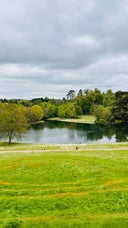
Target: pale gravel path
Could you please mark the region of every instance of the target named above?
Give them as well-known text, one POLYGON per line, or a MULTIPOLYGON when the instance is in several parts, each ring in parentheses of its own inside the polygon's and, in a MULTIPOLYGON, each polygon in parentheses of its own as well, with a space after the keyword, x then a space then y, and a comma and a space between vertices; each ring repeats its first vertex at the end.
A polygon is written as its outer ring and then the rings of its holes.
POLYGON ((66 152, 71 151, 75 152, 84 151, 117 151, 124 150, 128 151, 128 147, 118 148, 93 148, 95 149, 91 148, 79 148, 78 146, 78 149, 74 148, 69 148, 53 149, 41 149, 35 150, 37 149, 25 150, 2 150, 1 149, 0 154, 7 153, 37 153, 52 152, 66 152))

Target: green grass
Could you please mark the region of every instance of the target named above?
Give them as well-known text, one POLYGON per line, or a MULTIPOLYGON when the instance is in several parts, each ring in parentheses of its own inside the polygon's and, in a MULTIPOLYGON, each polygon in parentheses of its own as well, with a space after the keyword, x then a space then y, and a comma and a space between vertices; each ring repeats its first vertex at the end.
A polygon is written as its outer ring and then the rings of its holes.
POLYGON ((55 120, 65 122, 81 123, 85 123, 88 124, 86 123, 90 124, 94 124, 96 118, 94 117, 96 116, 90 115, 83 115, 78 118, 71 118, 73 119, 67 118, 58 118, 60 117, 49 118, 49 120, 55 120))
POLYGON ((0 227, 31 227, 35 228, 42 227, 57 227, 62 228, 91 227, 100 227, 111 228, 115 227, 123 228, 128 227, 128 177, 127 179, 128 163, 127 155, 128 149, 128 143, 124 143, 95 145, 78 145, 78 150, 76 150, 76 145, 46 145, 24 144, 13 144, 9 146, 5 143, 1 143, 0 146, 0 227))

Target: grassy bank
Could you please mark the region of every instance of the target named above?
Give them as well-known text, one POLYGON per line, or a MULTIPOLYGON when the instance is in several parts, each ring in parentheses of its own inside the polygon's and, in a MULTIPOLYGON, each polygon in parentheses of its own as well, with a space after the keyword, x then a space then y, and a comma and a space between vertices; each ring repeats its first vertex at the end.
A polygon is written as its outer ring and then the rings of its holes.
POLYGON ((80 116, 81 117, 74 119, 76 118, 71 119, 67 118, 58 118, 60 117, 51 118, 48 120, 53 120, 67 122, 82 123, 94 124, 95 122, 95 116, 91 115, 84 115, 80 116))
POLYGON ((5 143, 1 143, 0 146, 0 227, 28 227, 57 227, 61 228, 74 227, 127 227, 128 221, 128 183, 127 176, 128 158, 127 160, 128 143, 93 145, 77 145, 77 151, 76 149, 76 145, 45 145, 23 144, 13 144, 9 146, 5 143))

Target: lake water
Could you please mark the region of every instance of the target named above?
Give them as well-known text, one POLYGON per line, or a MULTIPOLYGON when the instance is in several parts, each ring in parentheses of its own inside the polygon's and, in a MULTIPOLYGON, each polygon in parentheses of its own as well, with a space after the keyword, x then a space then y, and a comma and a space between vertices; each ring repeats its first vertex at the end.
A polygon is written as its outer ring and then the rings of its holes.
MULTIPOLYGON (((83 143, 81 144, 98 143, 112 143, 118 141, 123 141, 119 139, 118 132, 115 128, 110 128, 97 125, 87 124, 67 123, 55 121, 47 121, 42 124, 37 124, 32 127, 23 135, 21 139, 18 140, 18 142, 46 144, 76 144, 83 143)), ((127 135, 126 135, 124 137, 123 135, 124 142, 126 138, 127 140, 127 135)), ((122 134, 120 138, 122 139, 122 134)), ((121 132, 120 129, 119 132, 121 132)))

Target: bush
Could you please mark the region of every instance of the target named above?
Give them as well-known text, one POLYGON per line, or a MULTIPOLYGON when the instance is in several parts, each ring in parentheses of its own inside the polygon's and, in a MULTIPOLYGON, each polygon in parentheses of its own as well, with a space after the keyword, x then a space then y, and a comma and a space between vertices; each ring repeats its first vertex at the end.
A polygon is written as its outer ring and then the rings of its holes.
POLYGON ((21 220, 13 219, 9 220, 11 221, 6 222, 6 224, 2 227, 5 228, 16 228, 21 227, 22 223, 22 221, 21 220))
POLYGON ((109 121, 110 116, 111 112, 109 107, 105 107, 100 105, 100 106, 97 107, 94 114, 95 114, 96 119, 96 123, 101 124, 107 124, 109 121))

